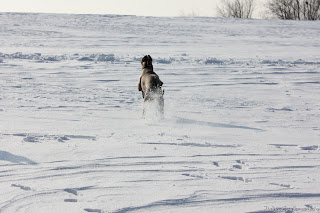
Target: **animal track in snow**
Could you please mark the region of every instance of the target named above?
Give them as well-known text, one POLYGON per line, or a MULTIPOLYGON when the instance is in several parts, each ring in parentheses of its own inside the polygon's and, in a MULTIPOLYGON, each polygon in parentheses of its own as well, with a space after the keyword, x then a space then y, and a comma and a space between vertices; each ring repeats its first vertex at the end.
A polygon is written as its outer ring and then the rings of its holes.
POLYGON ((16 187, 26 191, 30 191, 32 189, 29 187, 17 184, 13 184, 10 186, 15 187, 16 187))
POLYGON ((85 212, 92 212, 99 213, 103 213, 103 211, 99 209, 95 209, 87 208, 83 210, 87 211, 85 212))
POLYGON ((181 175, 184 175, 182 176, 193 177, 199 179, 203 179, 204 177, 200 175, 196 175, 185 173, 181 175))
POLYGON ((233 165, 233 168, 240 169, 245 169, 245 166, 243 165, 233 165))
POLYGON ((320 149, 319 148, 319 146, 318 145, 314 145, 312 146, 300 147, 300 149, 305 150, 312 151, 320 149))
POLYGON ((291 185, 287 184, 280 184, 274 183, 270 183, 270 185, 274 185, 283 187, 288 188, 292 188, 291 185))
POLYGON ((212 163, 214 164, 212 165, 218 166, 216 167, 220 167, 220 163, 216 161, 212 163))
POLYGON ((19 137, 23 137, 23 142, 38 143, 38 142, 47 141, 53 141, 64 142, 71 139, 76 139, 91 140, 95 141, 96 139, 97 138, 93 136, 79 135, 56 135, 30 134, 22 133, 18 133, 16 134, 4 134, 7 135, 15 136, 19 137))
POLYGON ((171 143, 153 142, 150 142, 146 143, 141 143, 141 144, 158 145, 163 145, 176 146, 193 147, 213 148, 237 148, 242 146, 240 145, 230 145, 212 144, 207 142, 203 143, 194 143, 190 142, 180 143, 171 143))
POLYGON ((244 161, 240 160, 236 160, 237 163, 245 165, 244 164, 246 163, 244 161))
POLYGON ((230 176, 217 176, 220 178, 230 180, 236 180, 241 181, 247 183, 252 182, 252 180, 247 178, 240 177, 230 176))
POLYGON ((298 147, 298 145, 292 144, 270 144, 268 145, 275 146, 276 148, 289 147, 298 147))
POLYGON ((23 138, 23 141, 26 142, 30 142, 35 143, 39 142, 39 138, 34 136, 25 136, 27 137, 23 138))
POLYGON ((78 194, 77 190, 69 188, 65 189, 64 190, 64 191, 77 196, 78 194))
POLYGON ((64 202, 78 202, 78 200, 76 199, 65 199, 64 202))

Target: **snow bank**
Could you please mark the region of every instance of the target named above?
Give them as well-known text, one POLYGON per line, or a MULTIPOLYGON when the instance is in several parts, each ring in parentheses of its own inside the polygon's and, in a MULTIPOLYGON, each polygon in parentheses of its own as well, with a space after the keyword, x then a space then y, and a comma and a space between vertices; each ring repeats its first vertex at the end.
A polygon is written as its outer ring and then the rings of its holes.
MULTIPOLYGON (((142 57, 137 55, 131 56, 127 56, 111 54, 96 53, 88 54, 80 54, 76 53, 72 54, 56 55, 48 55, 37 53, 26 54, 19 52, 9 54, 0 52, 0 63, 3 63, 3 59, 10 60, 29 60, 39 62, 52 62, 69 61, 92 62, 122 63, 139 63, 142 57)), ((313 61, 308 61, 300 59, 296 60, 284 60, 280 59, 276 60, 270 60, 255 58, 257 59, 236 59, 238 58, 222 59, 224 58, 219 59, 211 57, 203 58, 199 57, 187 56, 182 57, 180 56, 170 56, 166 58, 158 57, 154 57, 154 64, 162 64, 166 65, 173 64, 189 64, 212 65, 230 65, 234 64, 241 65, 239 64, 247 65, 245 64, 257 65, 282 66, 309 65, 320 65, 320 61, 315 60, 313 61)))

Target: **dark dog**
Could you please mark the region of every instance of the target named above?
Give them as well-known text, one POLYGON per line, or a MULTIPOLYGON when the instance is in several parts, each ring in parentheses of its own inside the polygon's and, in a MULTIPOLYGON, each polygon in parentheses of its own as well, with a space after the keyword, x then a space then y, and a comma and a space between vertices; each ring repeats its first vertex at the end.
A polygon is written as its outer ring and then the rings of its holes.
POLYGON ((141 59, 142 71, 139 82, 138 86, 138 90, 142 92, 142 96, 144 99, 143 117, 146 113, 146 103, 153 103, 157 109, 157 110, 160 114, 161 117, 163 117, 164 111, 164 100, 163 98, 164 92, 162 89, 163 82, 161 81, 159 77, 153 70, 152 59, 150 55, 146 55, 141 59))

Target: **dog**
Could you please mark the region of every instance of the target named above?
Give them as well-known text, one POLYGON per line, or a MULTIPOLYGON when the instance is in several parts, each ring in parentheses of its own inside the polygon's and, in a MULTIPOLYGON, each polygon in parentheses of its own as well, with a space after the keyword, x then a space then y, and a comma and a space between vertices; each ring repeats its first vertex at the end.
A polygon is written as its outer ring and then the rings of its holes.
POLYGON ((156 111, 156 112, 160 114, 161 118, 163 118, 164 114, 164 97, 163 99, 164 91, 162 88, 163 82, 161 81, 159 77, 153 70, 152 59, 150 55, 145 55, 141 60, 142 69, 142 73, 141 73, 138 85, 138 90, 142 92, 142 96, 144 100, 143 115, 144 118, 148 110, 150 110, 151 109, 147 109, 147 104, 150 104, 155 107, 156 111))

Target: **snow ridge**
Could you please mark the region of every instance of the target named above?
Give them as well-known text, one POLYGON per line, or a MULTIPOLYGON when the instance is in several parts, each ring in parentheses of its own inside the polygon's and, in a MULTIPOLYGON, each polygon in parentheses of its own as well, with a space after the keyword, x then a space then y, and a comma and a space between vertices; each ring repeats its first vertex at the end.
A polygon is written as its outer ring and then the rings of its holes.
MULTIPOLYGON (((28 60, 37 62, 41 63, 56 62, 70 61, 89 62, 99 62, 122 63, 137 63, 141 60, 140 56, 126 56, 120 55, 99 53, 85 54, 80 54, 76 53, 68 55, 67 54, 61 55, 45 55, 40 53, 36 53, 24 54, 22 52, 18 52, 9 54, 0 52, 0 63, 4 63, 5 61, 16 60, 28 60)), ((202 58, 194 57, 190 56, 186 54, 182 54, 179 56, 171 56, 167 58, 156 57, 153 59, 155 64, 190 64, 213 65, 230 65, 234 64, 237 65, 241 64, 245 65, 252 64, 258 65, 281 66, 312 65, 320 65, 320 61, 307 61, 300 59, 291 61, 278 59, 276 60, 254 59, 219 59, 211 57, 202 58)))

